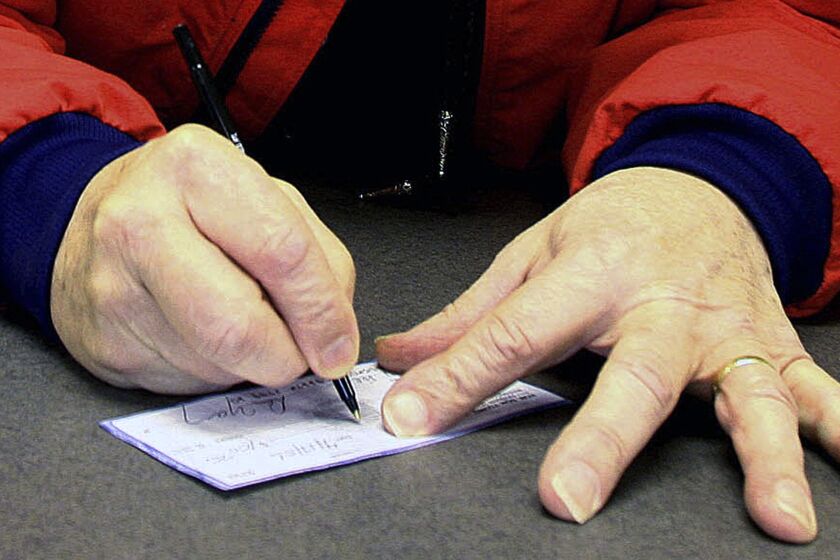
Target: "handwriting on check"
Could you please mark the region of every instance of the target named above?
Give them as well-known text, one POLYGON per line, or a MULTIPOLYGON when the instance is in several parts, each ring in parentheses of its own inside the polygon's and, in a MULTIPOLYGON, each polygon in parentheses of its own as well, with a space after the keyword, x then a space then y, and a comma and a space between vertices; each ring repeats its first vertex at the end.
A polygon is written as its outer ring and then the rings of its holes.
MULTIPOLYGON (((218 397, 182 404, 181 409, 184 424, 199 425, 209 422, 240 417, 246 418, 261 414, 280 416, 288 410, 288 399, 292 399, 296 393, 311 393, 311 389, 327 384, 331 384, 331 381, 310 376, 283 388, 256 388, 218 397)), ((375 372, 362 370, 353 376, 353 383, 358 386, 377 382, 377 378, 375 372)), ((337 401, 333 399, 325 399, 328 407, 333 408, 337 401)))

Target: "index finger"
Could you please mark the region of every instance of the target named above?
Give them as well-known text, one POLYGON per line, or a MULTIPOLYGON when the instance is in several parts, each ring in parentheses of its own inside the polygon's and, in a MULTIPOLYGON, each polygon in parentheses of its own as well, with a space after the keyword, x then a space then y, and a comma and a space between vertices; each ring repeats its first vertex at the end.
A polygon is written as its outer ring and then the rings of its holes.
POLYGON ((244 156, 219 137, 218 153, 203 151, 199 157, 187 158, 184 190, 185 202, 198 229, 255 279, 264 289, 272 303, 289 327, 296 343, 314 372, 327 377, 338 377, 345 374, 355 363, 358 355, 359 335, 352 303, 333 272, 317 239, 295 204, 255 162, 244 156))
POLYGON ((592 293, 594 283, 585 284, 576 275, 564 274, 565 264, 557 259, 542 273, 526 282, 477 322, 456 342, 445 351, 419 364, 404 374, 386 396, 383 405, 383 416, 388 429, 399 436, 431 434, 444 430, 469 412, 484 399, 544 364, 547 360, 560 361, 584 345, 592 336, 592 330, 606 307, 596 293, 592 293))

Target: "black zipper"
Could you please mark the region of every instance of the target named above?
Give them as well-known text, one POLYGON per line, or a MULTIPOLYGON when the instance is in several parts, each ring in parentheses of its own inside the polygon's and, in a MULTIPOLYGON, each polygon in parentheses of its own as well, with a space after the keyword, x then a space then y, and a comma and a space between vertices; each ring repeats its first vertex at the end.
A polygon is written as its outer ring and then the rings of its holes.
POLYGON ((451 173, 464 170, 452 169, 451 157, 453 153, 464 157, 470 143, 470 137, 473 129, 480 73, 484 47, 484 32, 486 8, 486 0, 460 0, 452 3, 449 19, 444 67, 443 89, 439 119, 439 128, 438 159, 435 171, 440 181, 446 181, 451 173))
POLYGON ((259 6, 224 61, 215 77, 215 84, 222 98, 230 92, 253 51, 283 4, 283 0, 263 0, 259 6))
POLYGON ((421 176, 406 179, 392 186, 358 194, 361 200, 385 198, 408 195, 424 197, 434 202, 443 194, 447 204, 457 204, 463 193, 464 177, 474 121, 485 39, 484 32, 486 8, 486 0, 452 0, 450 8, 445 39, 446 43, 444 52, 442 89, 438 115, 435 159, 433 167, 421 176))

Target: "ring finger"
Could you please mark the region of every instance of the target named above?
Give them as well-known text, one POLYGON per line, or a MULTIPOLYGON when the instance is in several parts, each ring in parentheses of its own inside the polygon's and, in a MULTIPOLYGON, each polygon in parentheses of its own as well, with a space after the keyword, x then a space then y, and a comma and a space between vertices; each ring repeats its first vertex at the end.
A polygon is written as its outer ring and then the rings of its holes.
POLYGON ((734 360, 728 364, 729 372, 723 379, 719 379, 719 388, 715 400, 715 408, 719 421, 731 437, 745 476, 744 492, 746 504, 752 518, 771 535, 790 542, 810 542, 816 535, 817 528, 809 486, 805 477, 803 452, 798 432, 797 407, 791 393, 772 364, 757 360, 743 360, 741 366, 734 360))

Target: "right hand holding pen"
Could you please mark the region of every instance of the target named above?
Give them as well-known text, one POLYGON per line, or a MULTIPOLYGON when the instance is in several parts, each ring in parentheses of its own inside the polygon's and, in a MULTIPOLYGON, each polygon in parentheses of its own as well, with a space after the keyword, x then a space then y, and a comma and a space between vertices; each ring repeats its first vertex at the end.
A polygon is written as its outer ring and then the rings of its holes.
POLYGON ((293 186, 268 176, 262 168, 218 134, 198 125, 185 125, 111 162, 90 181, 77 205, 58 252, 52 280, 51 309, 55 329, 72 356, 104 381, 122 387, 140 387, 162 393, 191 393, 219 389, 243 381, 272 386, 284 385, 309 369, 328 378, 342 377, 358 359, 359 335, 352 304, 355 274, 351 257, 340 241, 323 225, 293 186))

